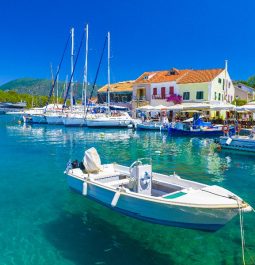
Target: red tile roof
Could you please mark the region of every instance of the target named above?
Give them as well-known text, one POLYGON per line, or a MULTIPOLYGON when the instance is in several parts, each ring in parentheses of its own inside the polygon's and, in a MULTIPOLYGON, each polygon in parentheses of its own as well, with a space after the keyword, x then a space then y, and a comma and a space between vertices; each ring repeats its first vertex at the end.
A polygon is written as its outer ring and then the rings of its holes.
POLYGON ((208 70, 191 70, 184 76, 180 78, 180 79, 176 82, 180 84, 191 83, 199 83, 208 82, 212 81, 215 77, 219 75, 224 69, 212 69, 208 70))
POLYGON ((135 80, 135 83, 159 83, 164 82, 175 81, 180 84, 191 83, 196 83, 209 82, 211 81, 225 69, 220 69, 198 70, 187 69, 183 70, 179 70, 175 68, 173 68, 170 70, 161 71, 147 72, 143 73, 139 78, 135 80), (171 74, 171 72, 173 73, 175 74, 171 74))
POLYGON ((177 80, 187 73, 190 70, 178 70, 174 68, 170 70, 161 71, 147 72, 146 72, 142 74, 139 78, 135 80, 135 83, 157 83, 164 82, 175 81, 177 80), (170 71, 174 72, 174 74, 170 74, 170 71))

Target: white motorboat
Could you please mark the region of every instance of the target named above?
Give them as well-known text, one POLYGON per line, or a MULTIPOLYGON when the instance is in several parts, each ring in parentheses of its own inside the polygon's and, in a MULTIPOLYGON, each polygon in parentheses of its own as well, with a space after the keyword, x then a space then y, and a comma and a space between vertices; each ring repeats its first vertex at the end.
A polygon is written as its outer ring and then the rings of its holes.
POLYGON ((65 173, 67 174, 68 184, 73 190, 114 210, 123 214, 146 221, 166 225, 179 227, 214 231, 225 225, 229 221, 241 210, 248 213, 252 208, 238 196, 225 189, 215 185, 211 186, 189 180, 183 179, 174 173, 173 175, 165 175, 153 172, 150 163, 143 164, 141 160, 136 161, 129 167, 123 166, 115 163, 102 165, 100 158, 95 148, 91 148, 85 152, 83 162, 79 163, 77 160, 72 163, 68 163, 65 173))
POLYGON ((90 127, 124 127, 122 128, 128 127, 132 127, 133 121, 132 123, 132 119, 127 112, 121 112, 121 113, 109 114, 101 114, 97 115, 97 114, 91 116, 87 118, 87 126, 90 127))

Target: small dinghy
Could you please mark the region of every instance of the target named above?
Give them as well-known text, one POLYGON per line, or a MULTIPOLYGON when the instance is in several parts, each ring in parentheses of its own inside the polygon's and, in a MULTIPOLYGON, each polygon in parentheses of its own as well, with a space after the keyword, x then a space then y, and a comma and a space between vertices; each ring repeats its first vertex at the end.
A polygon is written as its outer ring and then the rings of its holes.
POLYGON ((214 231, 225 225, 229 221, 241 210, 245 212, 251 211, 251 207, 238 196, 225 189, 215 185, 210 186, 192 181, 183 179, 176 174, 170 175, 165 175, 152 172, 152 167, 150 163, 143 163, 144 159, 135 161, 130 167, 123 166, 115 163, 102 165, 100 158, 95 148, 91 148, 86 151, 82 162, 75 161, 68 164, 65 172, 68 177, 68 184, 73 190, 114 210, 129 216, 146 221, 166 225, 187 228, 214 231))

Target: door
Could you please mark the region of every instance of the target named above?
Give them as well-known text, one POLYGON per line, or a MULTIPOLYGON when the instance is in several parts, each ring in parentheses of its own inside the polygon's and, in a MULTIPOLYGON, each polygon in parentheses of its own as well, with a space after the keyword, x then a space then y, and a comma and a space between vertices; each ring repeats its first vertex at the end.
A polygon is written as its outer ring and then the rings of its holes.
POLYGON ((161 87, 161 98, 164 99, 165 99, 166 95, 166 88, 165 87, 161 87))

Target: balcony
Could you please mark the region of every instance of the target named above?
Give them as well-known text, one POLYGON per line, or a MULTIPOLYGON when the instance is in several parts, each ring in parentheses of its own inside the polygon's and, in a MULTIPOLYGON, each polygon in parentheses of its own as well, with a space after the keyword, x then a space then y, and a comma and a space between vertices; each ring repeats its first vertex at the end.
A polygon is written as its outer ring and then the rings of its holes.
POLYGON ((163 100, 167 98, 167 96, 165 95, 152 95, 152 99, 156 99, 163 100))

